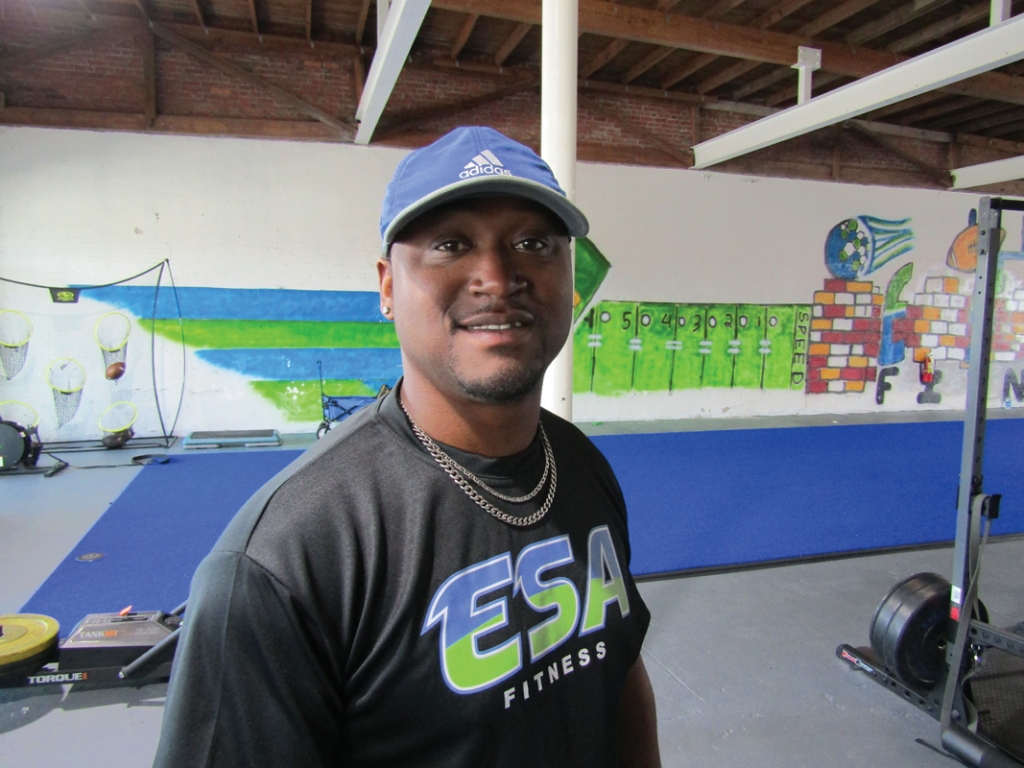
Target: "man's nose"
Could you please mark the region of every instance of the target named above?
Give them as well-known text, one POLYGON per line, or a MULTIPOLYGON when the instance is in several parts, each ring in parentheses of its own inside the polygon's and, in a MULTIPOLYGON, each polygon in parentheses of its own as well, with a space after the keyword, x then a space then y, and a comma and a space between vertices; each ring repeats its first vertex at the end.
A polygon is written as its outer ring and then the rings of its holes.
POLYGON ((473 270, 471 289, 475 292, 499 296, 510 295, 519 291, 527 284, 519 268, 517 254, 512 250, 503 246, 499 243, 489 243, 480 247, 473 261, 473 270))

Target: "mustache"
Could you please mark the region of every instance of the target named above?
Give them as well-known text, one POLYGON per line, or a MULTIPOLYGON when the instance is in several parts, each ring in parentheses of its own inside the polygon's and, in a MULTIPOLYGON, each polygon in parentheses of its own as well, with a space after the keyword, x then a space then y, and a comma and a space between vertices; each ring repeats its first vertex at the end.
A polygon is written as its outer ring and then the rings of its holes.
POLYGON ((451 313, 450 317, 457 326, 464 326, 483 321, 494 321, 500 319, 506 321, 526 323, 533 323, 537 321, 537 315, 527 302, 513 300, 511 301, 491 301, 486 304, 457 310, 451 313))

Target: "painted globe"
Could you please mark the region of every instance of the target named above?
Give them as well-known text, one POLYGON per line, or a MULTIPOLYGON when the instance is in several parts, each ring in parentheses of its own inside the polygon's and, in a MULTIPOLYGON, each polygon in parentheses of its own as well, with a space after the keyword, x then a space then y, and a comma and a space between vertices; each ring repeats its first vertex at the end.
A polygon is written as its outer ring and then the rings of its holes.
POLYGON ((858 218, 851 218, 843 221, 833 227, 826 238, 824 250, 825 263, 832 275, 838 278, 848 280, 856 279, 867 272, 871 261, 872 235, 867 226, 858 218))

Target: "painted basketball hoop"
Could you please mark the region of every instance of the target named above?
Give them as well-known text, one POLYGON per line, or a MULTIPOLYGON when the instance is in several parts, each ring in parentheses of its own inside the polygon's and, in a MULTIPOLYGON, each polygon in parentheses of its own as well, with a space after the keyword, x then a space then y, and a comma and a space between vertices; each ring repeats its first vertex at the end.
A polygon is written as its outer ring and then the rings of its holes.
POLYGON ((127 345, 132 327, 129 318, 120 312, 108 312, 97 320, 94 331, 95 338, 103 356, 105 376, 108 380, 118 381, 125 373, 127 345))
POLYGON ((108 406, 99 417, 98 424, 104 435, 102 442, 106 448, 118 448, 123 446, 134 434, 132 427, 138 416, 138 411, 135 405, 128 401, 120 401, 108 406))
POLYGON ((51 362, 46 371, 46 379, 52 390, 58 424, 58 428, 73 420, 78 411, 86 379, 85 368, 77 361, 70 358, 58 358, 51 362))
POLYGON ((5 378, 9 380, 14 378, 22 369, 26 361, 30 337, 32 333, 32 325, 28 317, 20 312, 9 309, 2 309, 0 313, 0 360, 5 378))

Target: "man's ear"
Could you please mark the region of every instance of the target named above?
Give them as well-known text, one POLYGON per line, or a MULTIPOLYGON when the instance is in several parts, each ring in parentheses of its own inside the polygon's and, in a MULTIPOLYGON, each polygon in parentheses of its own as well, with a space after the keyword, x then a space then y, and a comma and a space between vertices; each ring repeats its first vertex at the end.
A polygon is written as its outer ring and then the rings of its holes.
POLYGON ((386 308, 390 311, 384 314, 393 320, 392 283, 393 280, 390 260, 382 258, 377 261, 377 268, 379 280, 379 285, 380 299, 382 311, 386 308))

